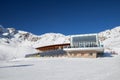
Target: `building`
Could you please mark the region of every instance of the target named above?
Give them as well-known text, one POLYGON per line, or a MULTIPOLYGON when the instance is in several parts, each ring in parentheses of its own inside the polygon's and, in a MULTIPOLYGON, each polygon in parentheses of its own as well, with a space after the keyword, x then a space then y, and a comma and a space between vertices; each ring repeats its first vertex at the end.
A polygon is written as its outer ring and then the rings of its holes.
POLYGON ((64 50, 68 53, 70 57, 84 57, 89 58, 87 57, 91 58, 95 58, 99 56, 103 55, 104 49, 102 45, 101 45, 99 41, 98 36, 97 34, 84 34, 82 35, 75 35, 71 36, 70 48, 64 48, 64 50))
POLYGON ((40 47, 36 48, 37 50, 44 51, 51 51, 55 50, 62 49, 65 47, 70 46, 70 43, 64 43, 62 44, 57 44, 45 46, 40 47))
POLYGON ((85 34, 81 35, 72 35, 70 38, 70 43, 58 44, 45 46, 36 48, 36 49, 44 52, 40 53, 41 56, 44 57, 60 57, 58 56, 65 57, 76 57, 91 58, 96 58, 103 55, 104 49, 102 45, 101 45, 99 41, 98 36, 97 34, 85 34))
MULTIPOLYGON (((61 44, 57 44, 45 46, 39 47, 35 49, 42 51, 41 53, 37 54, 37 56, 40 55, 38 56, 45 57, 53 57, 66 56, 66 52, 64 51, 63 50, 64 47, 69 47, 70 45, 70 43, 65 43, 61 44)), ((35 54, 35 56, 36 56, 36 55, 35 54)))

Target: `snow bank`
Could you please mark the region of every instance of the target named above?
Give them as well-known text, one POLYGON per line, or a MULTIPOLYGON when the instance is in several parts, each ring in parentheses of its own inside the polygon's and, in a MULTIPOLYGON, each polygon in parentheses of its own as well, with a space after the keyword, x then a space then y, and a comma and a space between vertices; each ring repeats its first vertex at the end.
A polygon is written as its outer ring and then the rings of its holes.
POLYGON ((25 46, 15 46, 7 45, 3 44, 5 45, 0 44, 0 60, 7 60, 19 58, 23 58, 26 56, 24 55, 31 54, 38 52, 38 51, 31 47, 25 46))

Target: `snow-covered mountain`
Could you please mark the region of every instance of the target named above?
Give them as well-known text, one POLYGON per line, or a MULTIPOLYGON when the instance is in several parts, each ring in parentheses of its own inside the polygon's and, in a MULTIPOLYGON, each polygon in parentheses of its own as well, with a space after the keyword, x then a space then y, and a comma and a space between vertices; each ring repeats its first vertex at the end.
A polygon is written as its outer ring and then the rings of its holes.
POLYGON ((99 33, 99 38, 100 40, 103 44, 105 48, 105 50, 109 51, 120 54, 120 26, 114 28, 113 29, 109 29, 99 33))
POLYGON ((49 45, 54 44, 68 43, 69 41, 69 36, 66 36, 62 34, 58 33, 48 33, 38 36, 39 35, 35 35, 31 33, 23 31, 17 30, 16 30, 13 28, 3 28, 1 25, 0 30, 0 45, 1 43, 4 44, 9 44, 14 45, 18 44, 16 45, 27 46, 31 46, 35 48, 37 47, 49 45))
POLYGON ((102 43, 106 46, 104 47, 110 47, 108 46, 113 47, 115 46, 120 47, 120 45, 117 44, 120 44, 120 26, 118 27, 116 27, 110 30, 106 30, 102 32, 99 33, 100 40, 104 42, 102 43))
MULTIPOLYGON (((66 36, 62 34, 58 33, 48 33, 41 35, 35 35, 31 33, 25 31, 17 30, 13 28, 5 28, 1 26, 0 27, 0 51, 2 55, 0 55, 0 59, 3 59, 3 55, 5 59, 7 56, 3 54, 8 54, 10 51, 10 56, 13 52, 13 54, 18 54, 13 56, 15 57, 19 57, 16 55, 20 54, 24 54, 23 56, 25 56, 25 54, 33 53, 39 52, 34 49, 37 47, 49 45, 55 44, 68 43, 70 42, 70 36, 66 36)), ((118 53, 120 53, 120 26, 119 26, 117 27, 116 27, 110 30, 106 30, 102 32, 98 33, 99 34, 99 38, 101 42, 104 46, 106 51, 114 51, 118 53)))
POLYGON ((35 53, 38 52, 35 48, 37 47, 49 45, 55 44, 68 43, 69 41, 69 36, 66 36, 62 34, 58 33, 47 33, 39 36, 25 31, 17 30, 13 28, 5 28, 1 26, 0 27, 0 53, 1 51, 0 55, 0 59, 7 59, 22 57, 26 55, 27 54, 35 53))

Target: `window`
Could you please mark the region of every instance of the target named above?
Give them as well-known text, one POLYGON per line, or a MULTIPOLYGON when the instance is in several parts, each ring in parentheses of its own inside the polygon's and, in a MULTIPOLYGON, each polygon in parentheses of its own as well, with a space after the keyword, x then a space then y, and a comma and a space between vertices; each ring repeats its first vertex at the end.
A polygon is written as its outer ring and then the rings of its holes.
POLYGON ((72 36, 71 39, 72 46, 75 46, 76 48, 79 47, 96 47, 97 45, 97 37, 96 36, 98 35, 81 35, 77 36, 72 36))

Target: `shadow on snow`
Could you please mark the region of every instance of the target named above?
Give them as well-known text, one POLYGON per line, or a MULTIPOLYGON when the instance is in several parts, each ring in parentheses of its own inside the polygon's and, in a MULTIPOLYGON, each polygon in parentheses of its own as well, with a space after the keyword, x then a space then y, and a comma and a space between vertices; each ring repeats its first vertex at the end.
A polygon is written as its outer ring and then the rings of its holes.
POLYGON ((0 67, 1 68, 9 68, 20 67, 24 67, 33 66, 33 64, 28 64, 24 65, 17 65, 5 66, 0 67))

